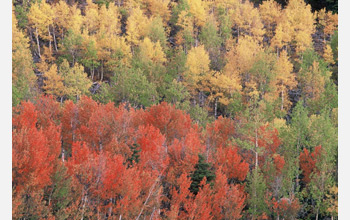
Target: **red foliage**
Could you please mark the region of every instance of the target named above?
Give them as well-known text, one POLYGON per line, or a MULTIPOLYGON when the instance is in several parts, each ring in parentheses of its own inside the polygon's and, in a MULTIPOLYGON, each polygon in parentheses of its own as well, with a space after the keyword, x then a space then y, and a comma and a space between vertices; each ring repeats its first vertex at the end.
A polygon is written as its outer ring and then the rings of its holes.
POLYGON ((56 163, 60 150, 60 128, 52 124, 44 131, 36 127, 38 113, 35 109, 35 106, 31 103, 25 102, 15 110, 19 113, 13 116, 13 124, 12 139, 13 143, 12 150, 12 173, 13 183, 16 187, 16 192, 27 188, 33 191, 39 190, 48 185, 51 184, 51 176, 54 171, 55 161, 56 163))
POLYGON ((276 170, 276 175, 280 175, 285 164, 285 162, 284 157, 278 154, 275 154, 273 158, 276 170))
POLYGON ((212 147, 215 148, 221 147, 225 147, 229 144, 230 138, 232 138, 235 133, 235 131, 234 124, 232 120, 228 118, 224 118, 220 115, 217 120, 216 120, 210 124, 208 124, 206 129, 207 131, 208 144, 212 147))
POLYGON ((303 181, 306 183, 309 183, 310 181, 310 174, 315 171, 317 160, 320 155, 321 155, 322 147, 320 146, 316 146, 314 150, 315 151, 310 154, 309 152, 305 147, 303 151, 303 152, 300 153, 299 159, 300 167, 302 170, 303 177, 303 181))
MULTIPOLYGON (((274 154, 279 146, 280 146, 281 142, 278 136, 278 132, 276 128, 272 128, 268 127, 271 125, 267 124, 262 126, 261 126, 259 130, 258 131, 258 146, 264 148, 265 148, 266 153, 270 155, 274 154)), ((254 141, 255 143, 255 138, 254 141)))
POLYGON ((209 152, 198 126, 192 123, 188 115, 172 106, 165 103, 144 110, 128 110, 123 104, 117 108, 111 103, 105 105, 96 103, 92 98, 83 97, 75 104, 68 100, 62 108, 52 97, 42 96, 35 105, 25 102, 14 110, 13 123, 13 185, 15 186, 14 201, 16 216, 22 209, 23 200, 19 192, 24 189, 32 191, 42 190, 32 202, 41 213, 48 211, 47 218, 52 217, 51 208, 42 200, 51 188, 46 186, 50 185, 59 163, 68 168, 66 173, 69 184, 70 206, 63 208, 70 218, 76 218, 76 213, 87 218, 121 217, 127 219, 135 219, 141 213, 142 218, 151 217, 160 218, 159 212, 162 207, 170 219, 218 219, 222 218, 237 219, 241 217, 245 198, 242 185, 227 184, 234 179, 242 181, 247 177, 248 165, 237 152, 237 148, 230 148, 228 144, 234 130, 232 120, 219 117, 218 121, 208 126, 208 141, 216 148, 209 152), (203 179, 201 188, 196 196, 189 191, 191 183, 189 173, 193 172, 199 154, 208 155, 217 170, 215 182, 211 185, 203 179), (67 153, 64 164, 59 159, 62 142, 67 153), (134 161, 133 165, 129 166, 131 156, 134 161), (163 192, 169 192, 165 197, 163 192), (167 203, 171 206, 162 206, 167 203))
POLYGON ((171 197, 170 204, 170 209, 171 210, 167 211, 167 216, 171 219, 185 219, 187 216, 187 212, 190 208, 190 204, 192 204, 193 200, 193 195, 190 191, 189 188, 191 184, 191 179, 187 176, 190 176, 185 172, 183 172, 179 178, 177 178, 178 191, 175 186, 172 188, 170 193, 171 197))
POLYGON ((62 111, 61 125, 62 123, 62 137, 63 143, 69 147, 73 144, 74 141, 76 141, 77 132, 76 131, 79 125, 78 113, 78 109, 76 105, 71 101, 66 101, 62 111))
POLYGON ((185 137, 179 141, 176 138, 173 143, 173 144, 168 147, 169 163, 167 175, 167 180, 171 183, 184 172, 188 172, 189 173, 193 171, 195 165, 198 161, 198 155, 205 153, 205 146, 201 142, 200 135, 198 131, 198 126, 194 125, 185 137))
POLYGON ((277 214, 280 218, 288 219, 292 219, 296 217, 299 211, 300 207, 301 207, 298 199, 293 196, 290 197, 292 198, 282 198, 277 201, 276 200, 274 197, 271 202, 272 204, 272 211, 277 214))
POLYGON ((140 160, 139 164, 142 169, 158 170, 159 172, 164 169, 167 164, 166 159, 167 154, 165 146, 164 147, 165 138, 159 131, 158 129, 152 126, 140 126, 136 134, 137 144, 139 144, 141 150, 140 155, 140 160))
POLYGON ((61 115, 61 111, 60 104, 55 100, 53 96, 42 95, 36 102, 35 105, 36 109, 38 113, 38 124, 43 128, 45 128, 49 126, 49 125, 53 123, 57 125, 61 122, 59 122, 61 115))
POLYGON ((245 162, 241 156, 239 155, 238 151, 239 150, 235 147, 231 148, 218 148, 216 154, 217 161, 216 166, 222 166, 222 170, 229 179, 230 179, 234 178, 240 181, 246 180, 245 179, 249 170, 249 164, 245 162))
POLYGON ((214 219, 240 219, 242 216, 242 211, 245 205, 244 204, 245 200, 245 196, 241 190, 235 185, 228 185, 226 175, 221 171, 221 167, 219 167, 216 173, 215 185, 214 186, 214 193, 212 202, 213 212, 214 219))
POLYGON ((159 129, 162 134, 166 137, 167 144, 171 144, 175 138, 180 139, 186 136, 189 131, 191 127, 191 120, 189 115, 165 102, 158 105, 154 105, 144 112, 143 120, 146 125, 149 124, 159 129))

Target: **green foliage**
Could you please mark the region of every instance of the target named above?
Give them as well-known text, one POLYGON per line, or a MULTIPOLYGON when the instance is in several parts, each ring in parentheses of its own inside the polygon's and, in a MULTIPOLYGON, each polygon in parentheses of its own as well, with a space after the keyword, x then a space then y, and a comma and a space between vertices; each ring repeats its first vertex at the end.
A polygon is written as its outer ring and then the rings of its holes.
POLYGON ((67 168, 64 166, 60 165, 54 176, 52 181, 56 184, 53 185, 52 192, 52 194, 50 199, 53 204, 52 206, 52 210, 56 217, 61 219, 68 218, 68 216, 65 210, 68 206, 71 201, 72 198, 70 193, 71 187, 71 178, 68 174, 67 172, 67 168))
POLYGON ((27 27, 28 21, 27 15, 28 13, 28 8, 23 5, 16 5, 15 7, 15 11, 16 17, 18 21, 18 27, 21 29, 25 29, 27 27))
POLYGON ((68 30, 66 35, 64 39, 61 42, 60 48, 61 46, 62 48, 63 55, 61 56, 61 60, 66 59, 71 63, 74 65, 75 63, 76 62, 80 60, 81 53, 82 49, 81 47, 82 45, 83 39, 81 35, 73 32, 72 30, 68 30))
POLYGON ((266 184, 260 169, 255 169, 249 173, 247 178, 248 182, 247 188, 247 192, 250 196, 248 199, 248 213, 251 215, 252 219, 256 219, 264 213, 266 214, 270 212, 269 211, 266 202, 270 199, 266 197, 265 191, 266 193, 266 184))
POLYGON ((215 179, 215 174, 214 172, 210 170, 211 166, 211 164, 205 162, 205 159, 203 155, 199 154, 198 156, 199 158, 198 162, 195 166, 195 171, 191 175, 191 179, 192 181, 190 187, 190 191, 196 195, 197 194, 199 190, 200 184, 204 177, 206 177, 207 182, 210 182, 215 179))
POLYGON ((132 151, 132 154, 129 158, 128 157, 126 161, 128 168, 133 167, 133 165, 138 163, 140 159, 140 154, 139 154, 141 151, 140 146, 137 144, 132 144, 134 145, 130 146, 130 150, 132 151))
POLYGON ((330 44, 332 49, 333 55, 335 61, 335 65, 333 65, 332 70, 332 78, 335 82, 336 84, 338 81, 338 30, 336 30, 333 35, 332 35, 330 44))
POLYGON ((121 67, 112 79, 110 87, 108 84, 102 84, 101 89, 95 96, 95 98, 103 103, 110 101, 112 101, 118 104, 122 102, 128 102, 134 107, 146 107, 152 105, 158 101, 158 94, 155 86, 153 83, 149 82, 145 75, 138 69, 136 70, 130 69, 126 67, 121 67))
POLYGON ((163 25, 162 18, 158 16, 152 20, 152 21, 149 27, 147 28, 149 28, 147 36, 151 39, 151 41, 155 43, 158 41, 159 41, 162 47, 165 48, 166 48, 167 38, 163 25))

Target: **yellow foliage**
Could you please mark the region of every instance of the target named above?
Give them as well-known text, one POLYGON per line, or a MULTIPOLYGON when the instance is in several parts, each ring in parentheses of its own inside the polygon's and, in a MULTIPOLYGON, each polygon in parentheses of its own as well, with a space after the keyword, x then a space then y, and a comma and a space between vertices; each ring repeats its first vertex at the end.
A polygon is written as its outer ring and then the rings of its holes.
POLYGON ((253 39, 249 36, 244 36, 246 37, 240 37, 237 46, 236 44, 232 50, 228 52, 226 59, 227 59, 227 63, 224 69, 225 75, 226 75, 231 78, 233 78, 240 79, 240 75, 247 72, 252 66, 255 61, 256 56, 262 51, 262 48, 257 41, 253 39))
POLYGON ((216 97, 217 99, 218 97, 218 102, 219 102, 224 105, 228 105, 230 100, 229 99, 233 92, 238 91, 242 88, 241 87, 237 81, 233 78, 231 78, 219 72, 215 72, 214 74, 210 74, 209 81, 208 79, 209 84, 206 86, 211 89, 210 90, 210 96, 208 97, 209 101, 214 101, 216 97))
POLYGON ((186 84, 189 86, 192 91, 196 89, 202 90, 205 88, 202 88, 203 82, 208 76, 210 72, 209 65, 210 63, 209 56, 205 49, 203 45, 200 46, 191 48, 191 49, 188 53, 187 57, 186 66, 187 70, 184 77, 185 77, 186 84))
POLYGON ((324 50, 323 57, 326 62, 330 64, 335 64, 333 56, 333 53, 331 48, 330 45, 326 44, 324 48, 324 50))
POLYGON ((281 109, 289 107, 291 103, 289 102, 288 97, 288 89, 292 89, 296 87, 297 83, 295 76, 292 71, 293 71, 293 65, 288 59, 288 55, 287 53, 284 49, 280 54, 280 55, 275 65, 274 72, 276 76, 274 83, 274 88, 275 86, 278 95, 281 95, 282 102, 281 103, 281 109))
POLYGON ((149 19, 143 14, 142 10, 138 7, 136 8, 131 9, 130 15, 127 21, 127 28, 126 26, 127 31, 127 35, 126 39, 132 44, 134 45, 138 45, 140 41, 141 38, 145 36, 147 30, 147 26, 149 23, 149 19))
POLYGON ((49 64, 51 64, 54 60, 55 62, 55 57, 52 56, 52 52, 48 47, 44 46, 43 49, 43 51, 40 62, 36 64, 37 67, 39 71, 43 73, 48 71, 49 69, 49 64))
POLYGON ((81 33, 81 28, 83 24, 83 17, 79 8, 78 9, 76 5, 72 5, 74 6, 70 7, 70 18, 68 24, 69 26, 67 27, 73 31, 73 33, 81 33))
POLYGON ((87 4, 85 8, 84 24, 85 28, 90 32, 88 33, 96 33, 99 27, 99 19, 98 6, 91 1, 93 0, 87 0, 86 2, 87 4))
POLYGON ((17 80, 24 78, 26 82, 30 87, 34 85, 36 77, 33 71, 33 67, 32 56, 29 47, 29 41, 22 31, 17 28, 17 19, 12 11, 12 75, 13 83, 16 84, 17 80))
POLYGON ((145 4, 147 5, 147 9, 151 12, 151 16, 155 16, 154 17, 158 15, 162 18, 165 24, 169 19, 171 14, 168 7, 169 6, 170 0, 145 0, 145 4))
POLYGON ((51 40, 51 35, 49 35, 49 26, 53 24, 54 12, 49 4, 45 3, 47 2, 45 1, 40 2, 42 3, 36 2, 30 7, 30 10, 28 14, 28 24, 34 28, 38 33, 38 34, 42 39, 47 40, 51 40))
POLYGON ((70 13, 70 8, 65 1, 59 1, 57 4, 53 5, 54 18, 54 22, 58 27, 59 32, 62 34, 65 28, 65 30, 66 30, 70 28, 69 24, 71 23, 70 20, 71 20, 70 13))
POLYGON ((108 8, 108 10, 105 5, 102 5, 100 9, 99 10, 99 17, 98 15, 99 21, 99 31, 103 33, 114 34, 116 35, 120 34, 121 30, 120 29, 120 16, 118 7, 113 4, 110 4, 108 8))
MULTIPOLYGON (((312 100, 317 100, 319 99, 321 94, 323 93, 325 84, 325 78, 322 74, 319 68, 319 63, 315 61, 314 61, 313 65, 302 75, 300 75, 298 81, 302 83, 301 84, 303 92, 306 96, 308 98, 312 100)), ((303 72, 303 69, 299 70, 303 72)))
POLYGON ((262 37, 265 32, 263 23, 262 23, 258 9, 254 7, 252 3, 248 1, 245 1, 245 2, 232 9, 228 10, 231 17, 232 23, 238 30, 238 36, 244 35, 248 35, 253 37, 255 40, 262 41, 262 37))
MULTIPOLYGON (((69 68, 69 70, 66 74, 65 72, 64 76, 65 94, 70 97, 79 97, 84 94, 88 94, 88 89, 91 87, 92 83, 85 72, 84 73, 84 68, 83 66, 76 63, 73 68, 69 68)), ((67 65, 67 64, 68 63, 64 64, 67 65)))
POLYGON ((51 65, 51 66, 48 71, 44 73, 44 77, 47 79, 44 79, 44 84, 43 89, 45 90, 46 94, 49 94, 60 97, 60 96, 64 95, 65 90, 64 86, 63 81, 64 80, 62 76, 58 75, 57 71, 57 67, 56 64, 51 65))
POLYGON ((281 7, 276 1, 272 0, 266 0, 268 1, 263 1, 259 8, 260 16, 263 24, 265 25, 266 29, 266 33, 267 37, 271 39, 273 37, 274 33, 275 26, 276 26, 282 14, 281 7))
POLYGON ((156 43, 151 42, 151 41, 147 36, 140 44, 140 52, 142 57, 155 63, 163 63, 166 61, 166 57, 158 40, 156 43))
POLYGON ((60 33, 55 37, 61 38, 64 32, 65 32, 70 29, 76 34, 81 32, 81 28, 83 23, 83 18, 80 10, 76 5, 70 6, 64 1, 59 1, 58 3, 52 6, 52 7, 54 14, 54 18, 53 22, 58 27, 54 29, 60 33))
POLYGON ((334 14, 330 11, 326 12, 326 9, 324 8, 322 9, 316 13, 316 17, 317 15, 319 25, 320 25, 325 29, 323 30, 325 35, 332 35, 337 28, 338 24, 338 14, 334 14))
MULTIPOLYGON (((315 24, 314 16, 311 10, 311 6, 305 4, 304 0, 289 0, 287 7, 283 10, 281 19, 277 26, 280 35, 283 33, 283 36, 276 36, 278 39, 282 39, 282 42, 286 43, 295 42, 296 51, 297 53, 305 51, 308 48, 312 46, 312 35, 315 30, 314 22, 315 24)), ((278 40, 274 40, 274 46, 278 46, 281 42, 278 40)), ((275 34, 277 35, 277 29, 275 34)))
POLYGON ((285 128, 287 127, 286 122, 286 120, 282 118, 276 118, 273 120, 273 124, 276 129, 280 130, 281 128, 285 128))
POLYGON ((205 23, 207 16, 206 8, 207 8, 206 4, 204 1, 200 0, 188 0, 188 4, 190 8, 189 11, 192 16, 193 16, 194 20, 194 24, 197 26, 202 27, 205 23))

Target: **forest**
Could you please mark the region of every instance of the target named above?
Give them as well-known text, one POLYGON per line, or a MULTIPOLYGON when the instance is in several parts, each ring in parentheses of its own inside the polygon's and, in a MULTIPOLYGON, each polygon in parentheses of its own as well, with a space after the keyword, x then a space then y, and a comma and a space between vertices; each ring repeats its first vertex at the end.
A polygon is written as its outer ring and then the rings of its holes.
POLYGON ((268 219, 285 220, 308 219, 333 220, 338 218, 338 2, 330 0, 68 0, 12 0, 12 219, 134 219, 138 220, 175 219, 202 220, 268 219))

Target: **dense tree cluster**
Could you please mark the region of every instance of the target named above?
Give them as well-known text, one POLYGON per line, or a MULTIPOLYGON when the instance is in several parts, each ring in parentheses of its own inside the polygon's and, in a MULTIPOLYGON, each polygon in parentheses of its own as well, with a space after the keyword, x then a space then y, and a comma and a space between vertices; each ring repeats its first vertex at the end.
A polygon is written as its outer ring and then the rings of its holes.
POLYGON ((198 0, 29 0, 13 0, 12 26, 13 168, 13 218, 18 219, 56 218, 61 219, 317 219, 337 218, 337 139, 338 19, 336 3, 327 1, 221 0, 210 1, 198 0))
POLYGON ((319 216, 326 217, 337 217, 337 189, 335 171, 337 131, 328 114, 314 115, 308 117, 307 111, 300 103, 294 108, 292 121, 288 126, 281 120, 257 125, 243 117, 236 120, 220 117, 203 128, 193 121, 188 114, 165 102, 143 109, 133 109, 128 103, 116 107, 113 103, 101 104, 84 95, 76 104, 68 100, 62 106, 51 96, 42 96, 33 102, 23 102, 14 109, 13 126, 13 218, 18 219, 26 218, 91 219, 111 218, 126 219, 154 218, 159 219, 238 219, 242 218, 265 219, 285 218, 290 219, 319 216))

